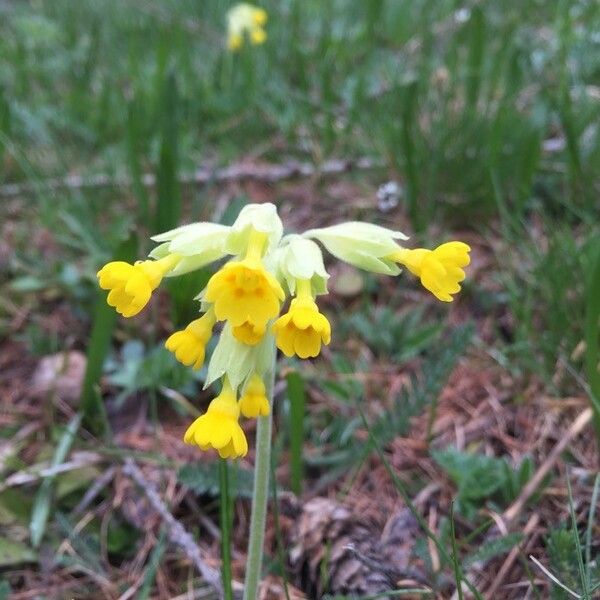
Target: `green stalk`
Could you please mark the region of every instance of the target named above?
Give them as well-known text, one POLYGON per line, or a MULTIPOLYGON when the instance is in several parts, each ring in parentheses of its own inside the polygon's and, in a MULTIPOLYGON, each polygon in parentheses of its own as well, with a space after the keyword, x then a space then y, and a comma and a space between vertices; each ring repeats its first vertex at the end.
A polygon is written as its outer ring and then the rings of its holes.
POLYGON ((269 491, 269 481, 272 427, 273 403, 273 393, 275 374, 275 348, 273 344, 273 358, 271 370, 265 377, 266 394, 271 407, 270 414, 265 417, 258 417, 257 422, 254 480, 254 489, 253 493, 249 539, 243 600, 257 600, 262 565, 267 506, 269 491))

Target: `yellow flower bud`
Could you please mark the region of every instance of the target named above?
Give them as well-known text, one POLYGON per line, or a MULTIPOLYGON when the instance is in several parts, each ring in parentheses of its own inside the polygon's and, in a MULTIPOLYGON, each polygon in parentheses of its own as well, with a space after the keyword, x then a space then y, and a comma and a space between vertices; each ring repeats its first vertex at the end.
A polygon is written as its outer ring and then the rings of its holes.
POLYGON ((270 412, 269 402, 266 396, 266 389, 262 378, 256 374, 253 374, 244 391, 239 401, 239 406, 242 415, 247 418, 255 418, 259 416, 267 416, 270 412))
POLYGON ((260 342, 264 335, 266 330, 266 324, 254 324, 250 321, 246 321, 241 325, 232 328, 232 334, 237 340, 249 346, 253 346, 260 342))
POLYGON ((214 311, 210 310, 200 318, 193 321, 183 330, 174 333, 165 341, 165 347, 170 351, 174 353, 178 361, 187 366, 192 366, 193 369, 200 369, 204 362, 206 345, 210 339, 215 321, 214 311))

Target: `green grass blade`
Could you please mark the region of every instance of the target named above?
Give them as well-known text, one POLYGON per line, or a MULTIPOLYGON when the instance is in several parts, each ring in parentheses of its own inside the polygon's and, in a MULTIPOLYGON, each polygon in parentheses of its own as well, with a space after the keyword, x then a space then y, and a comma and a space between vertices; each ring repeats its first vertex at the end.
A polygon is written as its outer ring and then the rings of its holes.
POLYGON ((461 577, 461 572, 458 555, 455 532, 454 505, 454 500, 451 504, 450 515, 451 534, 452 550, 452 562, 455 581, 456 585, 456 589, 459 600, 464 600, 464 596, 462 588, 461 577))
POLYGON ((573 539, 576 550, 576 554, 578 570, 582 586, 583 600, 590 600, 590 595, 588 581, 585 568, 583 561, 582 550, 579 535, 576 516, 574 508, 571 485, 569 476, 567 471, 567 485, 568 493, 569 509, 572 525, 572 531, 573 539))
POLYGON ((586 352, 585 359, 585 365, 590 394, 594 411, 594 421, 598 443, 600 448, 600 377, 599 364, 600 360, 599 345, 600 313, 600 243, 596 242, 595 247, 592 248, 592 256, 587 279, 586 302, 585 331, 586 352))
POLYGON ((593 529, 595 518, 596 507, 600 490, 600 474, 597 474, 595 479, 588 518, 587 529, 586 527, 585 550, 585 555, 586 559, 585 563, 586 571, 586 577, 589 582, 591 582, 591 576, 590 569, 592 562, 591 550, 592 542, 593 529))
POLYGON ((271 470, 271 479, 273 499, 273 512, 278 559, 280 566, 283 582, 284 592, 286 600, 290 600, 290 597, 288 587, 288 579, 286 571, 285 556, 284 544, 280 524, 279 515, 278 494, 278 490, 275 469, 273 460, 271 460, 270 468, 271 470))
POLYGON ((296 495, 300 495, 302 491, 304 465, 303 460, 304 431, 305 409, 305 392, 304 381, 300 373, 295 371, 289 373, 287 377, 287 392, 290 403, 290 422, 289 426, 290 436, 290 483, 291 489, 296 495))
MULTIPOLYGON (((109 350, 112 335, 117 319, 117 314, 113 307, 108 306, 106 302, 106 292, 99 290, 93 314, 93 323, 87 353, 87 364, 83 383, 81 403, 83 413, 84 425, 94 433, 98 435, 105 434, 108 430, 108 424, 103 403, 97 388, 100 380, 105 359, 109 350)), ((134 260, 137 247, 136 237, 132 236, 122 243, 115 255, 115 260, 134 260)))
POLYGON ((224 596, 224 600, 233 600, 232 579, 231 552, 231 500, 229 492, 229 482, 228 463, 226 459, 219 459, 220 504, 221 547, 222 555, 222 580, 224 596))
POLYGON ((472 110, 475 108, 479 95, 482 78, 482 67, 484 55, 484 49, 486 38, 486 25, 483 11, 481 7, 475 6, 472 10, 471 18, 469 24, 470 31, 467 64, 466 93, 468 106, 472 110))
MULTIPOLYGON (((55 476, 48 476, 43 481, 37 493, 33 504, 30 525, 30 534, 32 545, 38 547, 44 535, 49 517, 53 495, 53 485, 55 476)), ((83 417, 83 413, 77 413, 70 421, 65 430, 56 448, 50 466, 55 467, 63 463, 73 443, 76 433, 79 428, 83 417)))
POLYGON ((177 82, 174 71, 169 71, 165 80, 165 86, 163 91, 162 108, 163 122, 159 164, 157 176, 157 198, 155 218, 155 228, 158 232, 167 230, 176 226, 180 217, 181 204, 180 189, 178 178, 179 155, 178 148, 178 126, 179 120, 178 115, 179 107, 177 82))

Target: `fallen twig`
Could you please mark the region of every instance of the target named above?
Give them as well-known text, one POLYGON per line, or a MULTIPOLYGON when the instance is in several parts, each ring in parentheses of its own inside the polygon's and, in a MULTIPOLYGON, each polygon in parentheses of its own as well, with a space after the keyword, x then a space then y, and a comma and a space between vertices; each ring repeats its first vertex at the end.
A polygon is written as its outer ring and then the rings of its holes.
MULTIPOLYGON (((201 167, 194 172, 182 175, 179 180, 182 185, 205 185, 211 183, 223 183, 248 180, 270 183, 301 177, 330 176, 354 170, 369 170, 383 167, 383 163, 370 158, 359 158, 357 159, 332 159, 319 166, 310 163, 294 161, 279 165, 236 164, 221 168, 201 167)), ((63 189, 76 190, 113 187, 128 187, 132 185, 131 177, 114 177, 103 173, 90 176, 70 175, 65 177, 18 184, 7 184, 0 187, 0 197, 9 198, 41 192, 53 192, 63 189)), ((157 176, 151 173, 142 175, 141 182, 144 187, 151 188, 157 185, 157 176)))
POLYGON ((0 485, 0 493, 10 487, 32 483, 49 477, 54 477, 58 474, 83 468, 102 461, 103 457, 99 454, 85 451, 81 451, 72 453, 72 460, 53 466, 48 462, 30 467, 29 469, 17 472, 6 478, 0 485))
POLYGON ((191 535, 186 531, 181 523, 174 518, 154 487, 144 476, 132 459, 127 458, 122 471, 132 478, 143 492, 154 509, 161 516, 167 527, 167 533, 171 541, 181 547, 204 579, 208 583, 215 589, 219 597, 223 598, 223 590, 219 571, 209 566, 203 561, 200 550, 191 535))

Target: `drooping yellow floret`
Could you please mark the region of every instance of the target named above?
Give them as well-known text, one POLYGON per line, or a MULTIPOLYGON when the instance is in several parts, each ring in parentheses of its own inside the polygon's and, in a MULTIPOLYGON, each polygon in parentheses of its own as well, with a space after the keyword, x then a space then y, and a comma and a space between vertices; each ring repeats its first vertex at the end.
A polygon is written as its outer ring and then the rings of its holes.
POLYGON ((205 348, 212 334, 212 330, 215 323, 214 311, 211 309, 200 318, 195 320, 188 324, 185 329, 174 333, 166 340, 165 347, 170 351, 174 353, 178 361, 187 366, 192 366, 193 369, 200 369, 204 363, 205 353, 205 348))
POLYGON ((263 338, 266 330, 266 324, 254 324, 250 321, 246 321, 241 325, 232 328, 232 334, 237 340, 247 345, 254 346, 263 338))
POLYGON ((206 289, 205 300, 214 303, 215 313, 219 321, 228 320, 234 328, 247 322, 253 325, 264 326, 268 320, 273 318, 279 313, 280 303, 284 298, 284 292, 274 276, 267 271, 259 260, 248 258, 238 262, 229 262, 221 270, 211 277, 206 289))
POLYGON ((108 262, 97 274, 100 288, 110 291, 107 298, 107 303, 115 308, 117 312, 125 317, 135 316, 144 308, 150 299, 153 290, 157 288, 165 274, 175 266, 180 258, 177 254, 173 254, 159 260, 153 260, 139 261, 133 264, 121 261, 108 262))
POLYGON ((266 396, 266 389, 262 378, 256 374, 253 374, 244 391, 239 401, 239 405, 242 415, 247 418, 255 418, 258 416, 267 416, 270 412, 270 407, 269 402, 266 396))
POLYGON ((264 9, 259 8, 247 3, 240 3, 231 8, 227 13, 228 33, 228 48, 232 51, 238 50, 242 47, 244 39, 244 34, 248 34, 252 44, 257 45, 265 43, 267 35, 263 27, 267 23, 268 15, 264 9))
POLYGON ((465 279, 465 273, 463 269, 470 263, 470 247, 465 243, 458 241, 451 241, 431 250, 421 248, 412 250, 406 249, 401 249, 393 255, 393 260, 405 266, 414 274, 420 278, 422 285, 440 300, 448 303, 453 300, 452 294, 458 293, 461 288, 459 283, 465 279))
POLYGON ((310 291, 310 281, 297 281, 297 296, 291 303, 288 313, 280 317, 273 325, 273 331, 276 337, 276 345, 288 358, 295 354, 301 358, 316 357, 320 352, 322 343, 328 345, 331 338, 331 327, 326 317, 320 313, 310 291))
MULTIPOLYGON (((267 235, 254 231, 250 238, 246 255, 243 260, 229 262, 209 280, 204 298, 208 302, 213 303, 216 317, 219 321, 228 320, 234 329, 247 324, 246 329, 252 325, 255 332, 266 327, 267 322, 279 313, 281 302, 285 296, 283 289, 275 277, 265 269, 261 259, 264 246, 267 240, 267 235)), ((239 329, 238 334, 242 337, 249 332, 239 329)))
POLYGON ((234 458, 246 456, 248 449, 248 444, 244 433, 238 422, 240 411, 233 389, 225 378, 221 393, 210 403, 207 412, 196 419, 187 430, 184 436, 184 443, 199 446, 203 451, 212 448, 218 451, 221 458, 234 458))

